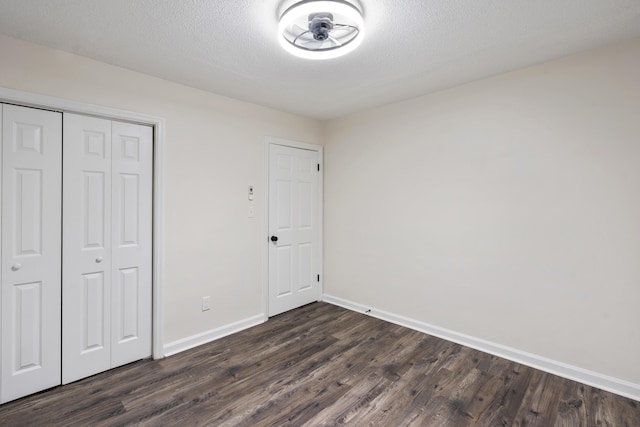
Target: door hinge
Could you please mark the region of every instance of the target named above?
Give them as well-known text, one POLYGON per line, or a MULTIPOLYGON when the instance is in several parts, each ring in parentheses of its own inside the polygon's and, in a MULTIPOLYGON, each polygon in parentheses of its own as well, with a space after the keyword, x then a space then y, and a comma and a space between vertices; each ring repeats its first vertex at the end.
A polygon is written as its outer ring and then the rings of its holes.
POLYGON ((318 273, 317 277, 317 281, 320 282, 320 276, 318 273))
POLYGON ((317 166, 317 170, 320 171, 320 165, 318 162, 317 166))

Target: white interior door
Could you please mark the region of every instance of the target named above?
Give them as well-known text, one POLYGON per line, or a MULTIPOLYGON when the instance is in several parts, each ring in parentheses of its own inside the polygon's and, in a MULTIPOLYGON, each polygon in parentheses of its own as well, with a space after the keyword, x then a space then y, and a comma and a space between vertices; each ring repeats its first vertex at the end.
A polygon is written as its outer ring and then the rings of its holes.
POLYGON ((2 208, 1 336, 2 369, 1 373, 0 402, 5 402, 60 384, 61 289, 60 278, 61 238, 61 159, 62 119, 60 113, 0 104, 2 111, 2 208))
POLYGON ((153 152, 151 127, 117 122, 112 122, 113 149, 112 184, 112 283, 112 325, 111 336, 112 344, 111 363, 113 367, 151 356, 152 310, 152 164, 153 152))
POLYGON ((64 121, 63 282, 63 360, 62 381, 66 383, 151 355, 152 223, 152 128, 65 113, 64 121))
POLYGON ((110 343, 111 317, 111 149, 111 121, 73 114, 64 114, 63 221, 63 333, 62 381, 65 384, 111 368, 110 343))
POLYGON ((318 172, 318 152, 309 150, 274 144, 269 144, 269 234, 270 238, 268 255, 269 281, 268 313, 272 316, 318 300, 320 296, 320 289, 318 277, 320 272, 319 259, 319 251, 318 172))

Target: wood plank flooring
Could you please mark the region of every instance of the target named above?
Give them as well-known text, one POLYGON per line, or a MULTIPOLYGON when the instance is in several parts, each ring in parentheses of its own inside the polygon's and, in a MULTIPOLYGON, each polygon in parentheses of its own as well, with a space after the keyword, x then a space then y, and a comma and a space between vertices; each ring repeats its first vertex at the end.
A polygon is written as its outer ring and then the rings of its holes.
POLYGON ((142 361, 0 406, 0 426, 284 426, 565 426, 640 426, 640 403, 405 328, 324 303, 315 303, 275 317, 264 324, 159 361, 142 361))

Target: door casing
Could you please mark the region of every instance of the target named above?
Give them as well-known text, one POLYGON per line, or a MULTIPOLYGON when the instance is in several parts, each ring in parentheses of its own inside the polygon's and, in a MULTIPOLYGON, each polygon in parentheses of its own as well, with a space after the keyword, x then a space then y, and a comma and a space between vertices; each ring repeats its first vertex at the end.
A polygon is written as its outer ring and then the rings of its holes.
POLYGON ((265 153, 265 175, 263 189, 265 195, 263 210, 265 214, 264 216, 263 231, 261 235, 263 242, 262 250, 263 254, 263 307, 264 321, 268 320, 269 290, 269 232, 269 160, 270 146, 272 144, 315 151, 318 153, 318 162, 320 166, 318 181, 318 196, 317 205, 319 222, 317 235, 318 243, 318 260, 320 279, 318 283, 320 300, 322 299, 324 278, 323 271, 323 174, 324 170, 323 157, 323 146, 274 137, 268 136, 265 139, 264 151, 265 153))
MULTIPOLYGON (((164 322, 163 310, 164 232, 164 197, 163 176, 165 128, 165 120, 161 117, 119 109, 72 101, 69 100, 0 87, 0 102, 67 113, 73 113, 96 116, 107 119, 153 126, 153 227, 152 238, 153 242, 152 257, 152 293, 152 355, 154 359, 164 358, 163 326, 164 322)), ((2 172, 0 163, 0 177, 2 172)))

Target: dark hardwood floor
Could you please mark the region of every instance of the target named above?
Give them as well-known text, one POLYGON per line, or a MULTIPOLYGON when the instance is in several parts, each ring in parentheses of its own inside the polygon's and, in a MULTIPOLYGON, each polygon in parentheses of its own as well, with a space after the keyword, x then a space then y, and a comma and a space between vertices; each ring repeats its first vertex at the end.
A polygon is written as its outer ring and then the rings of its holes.
POLYGON ((377 426, 640 426, 640 403, 405 328, 324 303, 315 303, 270 319, 267 323, 159 361, 142 361, 0 406, 0 426, 118 426, 129 425, 152 426, 334 426, 338 425, 377 426))

